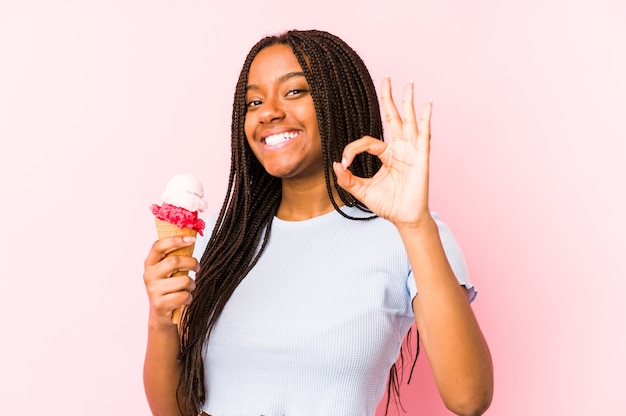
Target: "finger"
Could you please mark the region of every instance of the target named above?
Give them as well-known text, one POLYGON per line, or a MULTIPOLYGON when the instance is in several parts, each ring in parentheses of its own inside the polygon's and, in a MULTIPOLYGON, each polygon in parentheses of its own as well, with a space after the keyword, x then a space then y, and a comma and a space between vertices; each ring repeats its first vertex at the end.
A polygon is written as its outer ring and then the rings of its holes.
POLYGON ((379 157, 385 150, 389 146, 384 142, 370 136, 365 136, 352 142, 345 146, 343 151, 341 164, 347 169, 350 166, 354 159, 358 154, 366 152, 379 157))
POLYGON ((198 261, 193 257, 185 255, 169 255, 159 263, 156 267, 162 266, 164 270, 169 271, 169 277, 174 276, 179 276, 188 275, 188 272, 196 269, 198 265, 198 261))
POLYGON ((166 294, 162 296, 153 299, 151 306, 154 311, 161 315, 167 316, 170 320, 174 310, 183 306, 191 303, 193 296, 189 291, 179 291, 166 294))
POLYGON ((152 246, 144 263, 146 267, 157 263, 163 259, 170 252, 182 247, 190 246, 196 242, 196 238, 191 236, 175 236, 171 237, 168 237, 155 241, 152 246))
POLYGON ((157 309, 170 310, 182 305, 179 300, 172 303, 167 301, 167 299, 176 299, 187 298, 196 288, 195 282, 187 276, 181 276, 167 279, 163 279, 151 282, 146 285, 146 288, 151 305, 157 309))
POLYGON ((146 266, 144 273, 144 281, 156 280, 181 275, 187 275, 190 270, 196 271, 198 267, 198 262, 194 257, 181 255, 170 255, 153 265, 146 266))
POLYGON ((430 126, 431 122, 433 102, 431 98, 423 107, 420 118, 419 125, 419 134, 424 137, 430 138, 430 126))
POLYGON ((387 76, 383 79, 381 93, 381 100, 385 123, 389 133, 388 140, 391 141, 402 137, 402 122, 396 106, 393 100, 391 86, 390 78, 387 76))
POLYGON ((403 116, 402 120, 403 124, 403 136, 407 139, 412 139, 417 137, 418 133, 418 125, 416 119, 414 104, 414 85, 412 81, 405 85, 404 89, 402 106, 403 108, 403 116))
POLYGON ((420 117, 419 124, 418 145, 423 151, 422 153, 425 159, 423 162, 427 165, 430 149, 430 139, 431 135, 430 128, 432 112, 432 98, 424 105, 420 117))
POLYGON ((362 201, 368 183, 372 180, 369 178, 361 178, 354 175, 340 163, 334 162, 333 167, 337 180, 337 184, 356 198, 362 201))
POLYGON ((170 278, 157 280, 149 283, 147 290, 152 297, 159 297, 183 291, 192 292, 196 289, 196 284, 194 280, 188 276, 179 276, 170 278))

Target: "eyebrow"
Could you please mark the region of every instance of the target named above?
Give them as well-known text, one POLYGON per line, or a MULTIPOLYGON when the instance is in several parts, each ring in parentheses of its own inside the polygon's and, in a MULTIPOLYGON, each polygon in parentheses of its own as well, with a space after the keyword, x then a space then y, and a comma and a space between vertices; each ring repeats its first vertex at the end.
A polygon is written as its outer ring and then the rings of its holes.
MULTIPOLYGON (((296 71, 298 72, 290 72, 280 76, 277 81, 279 82, 277 83, 282 83, 292 78, 297 77, 305 77, 305 76, 304 72, 300 71, 296 71)), ((246 91, 259 89, 259 86, 255 84, 250 84, 246 86, 246 91)))

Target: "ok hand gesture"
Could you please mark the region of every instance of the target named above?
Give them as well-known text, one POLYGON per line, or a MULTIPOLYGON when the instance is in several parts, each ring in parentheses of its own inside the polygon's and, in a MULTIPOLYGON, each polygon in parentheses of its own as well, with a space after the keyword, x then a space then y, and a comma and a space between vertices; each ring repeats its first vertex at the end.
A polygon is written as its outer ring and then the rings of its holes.
POLYGON ((387 76, 382 83, 381 101, 387 130, 387 138, 384 142, 368 136, 363 137, 347 145, 344 150, 341 163, 335 163, 333 167, 339 185, 363 203, 378 216, 388 219, 397 226, 418 226, 424 221, 431 218, 428 205, 430 123, 432 107, 432 101, 425 104, 418 122, 414 107, 413 83, 407 84, 404 89, 402 103, 402 118, 392 98, 390 80, 387 76), (357 154, 366 152, 379 157, 382 163, 380 170, 371 178, 361 178, 353 175, 348 168, 357 154))

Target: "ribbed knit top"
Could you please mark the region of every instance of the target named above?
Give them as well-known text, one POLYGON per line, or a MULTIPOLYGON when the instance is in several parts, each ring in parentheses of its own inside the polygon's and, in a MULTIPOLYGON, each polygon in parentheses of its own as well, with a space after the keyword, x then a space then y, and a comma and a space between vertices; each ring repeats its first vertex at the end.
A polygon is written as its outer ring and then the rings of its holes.
MULTIPOLYGON (((256 265, 236 289, 222 313, 205 348, 204 358, 206 399, 202 410, 214 416, 324 416, 373 415, 385 390, 389 369, 397 358, 402 340, 414 321, 411 302, 416 293, 416 286, 404 247, 396 229, 390 222, 379 218, 366 221, 349 220, 335 211, 309 220, 290 222, 274 218, 269 243, 256 265)), ((459 282, 470 289, 470 300, 475 296, 460 249, 449 229, 435 216, 446 253, 459 282)), ((195 257, 200 258, 209 238, 203 237, 196 245, 195 257)), ((363 216, 362 211, 344 206, 343 211, 355 216, 363 216)))

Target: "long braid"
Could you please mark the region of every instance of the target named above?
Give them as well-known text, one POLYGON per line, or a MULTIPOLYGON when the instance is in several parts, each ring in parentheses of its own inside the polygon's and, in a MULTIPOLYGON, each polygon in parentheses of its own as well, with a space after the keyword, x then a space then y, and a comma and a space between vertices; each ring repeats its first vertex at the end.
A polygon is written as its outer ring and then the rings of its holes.
MULTIPOLYGON (((366 135, 382 139, 382 124, 376 91, 368 71, 358 55, 340 39, 326 32, 317 31, 295 32, 289 32, 287 40, 302 67, 310 86, 319 124, 325 166, 330 167, 333 161, 339 161, 343 149, 348 143, 366 135), (361 99, 348 99, 357 95, 361 99), (358 105, 368 102, 368 106, 358 105)), ((359 154, 351 165, 350 170, 358 176, 371 177, 377 172, 381 165, 379 158, 366 154, 359 154)), ((349 206, 356 206, 368 212, 367 207, 337 185, 333 174, 332 179, 342 202, 349 206)), ((328 191, 336 210, 346 217, 352 219, 367 219, 373 217, 359 218, 350 217, 340 210, 330 191, 331 187, 330 178, 331 167, 325 170, 328 191)))
MULTIPOLYGON (((370 219, 349 216, 342 211, 332 192, 333 188, 337 190, 340 200, 348 206, 355 206, 366 212, 370 212, 366 206, 337 185, 331 163, 340 160, 343 149, 348 143, 366 135, 382 139, 383 133, 377 94, 370 75, 361 58, 342 40, 326 32, 312 30, 308 31, 290 31, 278 36, 266 37, 253 46, 245 60, 234 92, 231 132, 231 166, 226 196, 205 251, 200 260, 200 270, 197 274, 193 301, 185 310, 181 322, 181 350, 180 359, 182 370, 177 396, 183 399, 179 406, 184 415, 196 416, 199 412, 205 397, 204 372, 202 356, 203 347, 231 295, 260 257, 270 237, 272 222, 281 200, 281 181, 269 175, 251 151, 245 136, 244 125, 247 108, 245 97, 250 65, 260 50, 275 44, 284 44, 290 46, 301 66, 310 87, 320 131, 327 192, 336 210, 349 219, 370 219)), ((354 174, 363 177, 372 177, 381 166, 380 159, 367 153, 356 156, 350 168, 354 174)), ((389 387, 393 386, 398 394, 398 377, 392 378, 392 372, 397 373, 395 363, 390 372, 389 387)))

